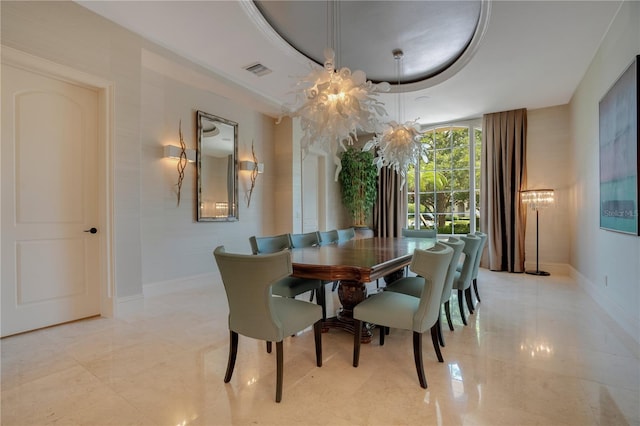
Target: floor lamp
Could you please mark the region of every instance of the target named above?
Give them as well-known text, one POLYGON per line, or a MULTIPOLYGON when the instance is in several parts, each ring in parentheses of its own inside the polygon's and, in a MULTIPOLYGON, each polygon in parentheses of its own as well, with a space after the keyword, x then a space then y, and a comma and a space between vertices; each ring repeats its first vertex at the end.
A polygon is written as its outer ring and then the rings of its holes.
POLYGON ((532 210, 535 210, 536 214, 536 270, 526 270, 524 273, 541 276, 549 276, 551 273, 539 270, 539 210, 545 208, 554 202, 554 189, 536 189, 534 190, 527 190, 521 191, 521 198, 522 202, 529 205, 532 210))

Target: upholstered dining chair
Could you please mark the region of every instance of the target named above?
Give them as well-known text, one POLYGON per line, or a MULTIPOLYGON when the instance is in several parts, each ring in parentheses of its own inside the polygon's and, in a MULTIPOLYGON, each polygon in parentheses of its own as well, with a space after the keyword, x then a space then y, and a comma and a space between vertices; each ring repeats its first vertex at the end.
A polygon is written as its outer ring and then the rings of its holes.
MULTIPOLYGON (((450 331, 454 330, 451 318, 449 302, 457 265, 464 247, 464 242, 457 238, 449 236, 448 240, 438 241, 442 244, 451 247, 453 251, 452 257, 448 267, 442 294, 441 305, 445 305, 445 312, 450 331)), ((424 287, 423 280, 419 277, 406 277, 392 283, 386 287, 386 291, 393 291, 398 292, 416 297, 420 297, 424 287)), ((444 347, 445 343, 441 323, 441 310, 438 316, 437 324, 436 323, 440 345, 444 347)))
MULTIPOLYGON (((322 308, 323 318, 326 318, 326 307, 324 290, 324 286, 320 280, 294 277, 288 276, 273 284, 272 289, 273 294, 285 297, 293 298, 308 291, 315 292, 317 302, 322 308)), ((249 238, 252 251, 254 255, 268 254, 290 249, 292 248, 289 234, 275 235, 277 236, 259 237, 253 236, 249 238)))
MULTIPOLYGON (((318 231, 313 231, 315 232, 289 234, 290 245, 292 249, 299 248, 320 246, 320 237, 318 231)), ((324 286, 332 281, 328 281, 322 280, 322 291, 324 291, 324 286)), ((309 299, 309 301, 313 301, 314 294, 315 292, 311 292, 309 299)))
MULTIPOLYGON (((412 229, 402 228, 401 233, 402 237, 413 238, 437 238, 437 233, 435 229, 412 229)), ((409 267, 405 267, 405 275, 408 276, 409 267)))
POLYGON ((469 235, 459 237, 465 244, 463 251, 465 256, 462 266, 456 271, 452 288, 458 290, 458 302, 460 315, 464 325, 467 325, 463 299, 467 298, 467 304, 470 314, 473 314, 473 302, 470 300, 471 296, 471 286, 473 270, 475 260, 481 240, 480 238, 472 234, 467 234, 469 235))
POLYGON ((477 285, 477 279, 481 260, 483 252, 487 239, 487 234, 482 232, 477 231, 473 234, 481 239, 480 244, 478 248, 478 253, 477 253, 472 276, 472 283, 476 298, 478 302, 481 302, 477 285))
POLYGON ((289 234, 290 244, 291 248, 313 247, 320 245, 320 237, 318 231, 303 233, 297 233, 289 234))
MULTIPOLYGON (((441 241, 441 243, 451 247, 454 251, 450 265, 447 273, 447 277, 443 291, 443 294, 441 302, 441 306, 444 305, 445 310, 445 314, 450 331, 454 331, 450 308, 450 301, 453 285, 456 275, 456 268, 463 251, 465 244, 463 241, 455 237, 449 237, 448 240, 441 241)), ((441 344, 444 346, 444 338, 442 334, 441 327, 440 329, 441 344)))
POLYGON ((319 232, 320 240, 320 244, 323 245, 333 244, 338 242, 339 240, 338 230, 331 230, 329 231, 321 231, 319 232))
POLYGON ((301 331, 312 325, 314 330, 316 361, 318 367, 322 367, 322 349, 321 334, 322 312, 320 306, 289 298, 272 296, 272 285, 289 276, 292 272, 291 254, 285 251, 259 256, 226 253, 223 245, 214 249, 214 257, 220 272, 227 297, 229 308, 228 320, 230 333, 230 344, 228 361, 224 380, 225 384, 231 380, 236 361, 239 335, 276 343, 276 402, 280 402, 282 397, 283 375, 283 338, 301 331))
POLYGON ((338 236, 338 240, 339 242, 348 241, 355 238, 356 235, 355 230, 353 227, 349 227, 351 228, 339 229, 337 230, 338 236))
POLYGON ((273 253, 291 248, 291 244, 289 234, 282 234, 274 236, 262 237, 251 236, 249 239, 253 254, 260 254, 273 253))
POLYGON ((442 359, 437 335, 436 324, 439 314, 439 309, 447 271, 453 254, 453 249, 443 244, 437 244, 434 248, 427 250, 415 249, 410 267, 412 271, 420 275, 423 281, 423 289, 419 298, 398 292, 387 291, 375 294, 356 305, 353 311, 353 315, 355 322, 353 366, 357 367, 359 363, 362 327, 362 321, 378 325, 380 329, 380 345, 384 345, 385 328, 390 327, 413 331, 413 341, 414 359, 420 385, 423 389, 428 387, 424 371, 422 357, 422 336, 427 330, 431 331, 433 345, 439 360, 442 359))

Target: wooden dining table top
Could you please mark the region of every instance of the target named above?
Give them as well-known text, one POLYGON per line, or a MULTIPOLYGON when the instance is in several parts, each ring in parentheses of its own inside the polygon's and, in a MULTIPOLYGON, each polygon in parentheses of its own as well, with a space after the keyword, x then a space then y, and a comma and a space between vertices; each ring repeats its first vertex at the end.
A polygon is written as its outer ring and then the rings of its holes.
POLYGON ((436 245, 436 238, 374 237, 375 238, 354 239, 345 242, 313 247, 291 249, 293 272, 293 276, 303 278, 312 278, 330 281, 340 280, 355 281, 362 283, 370 282, 403 268, 411 263, 412 256, 415 249, 428 249, 436 245))

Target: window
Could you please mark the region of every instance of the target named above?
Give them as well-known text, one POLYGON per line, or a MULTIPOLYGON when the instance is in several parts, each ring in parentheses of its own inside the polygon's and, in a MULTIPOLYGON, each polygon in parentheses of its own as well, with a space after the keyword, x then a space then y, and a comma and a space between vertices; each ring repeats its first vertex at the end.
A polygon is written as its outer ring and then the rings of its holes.
POLYGON ((411 229, 437 229, 437 234, 465 234, 479 230, 480 168, 482 130, 477 122, 434 127, 427 130, 422 140, 428 147, 427 152, 428 162, 420 161, 418 167, 410 166, 407 181, 408 196, 407 227, 411 229), (419 182, 418 188, 415 182, 419 182))

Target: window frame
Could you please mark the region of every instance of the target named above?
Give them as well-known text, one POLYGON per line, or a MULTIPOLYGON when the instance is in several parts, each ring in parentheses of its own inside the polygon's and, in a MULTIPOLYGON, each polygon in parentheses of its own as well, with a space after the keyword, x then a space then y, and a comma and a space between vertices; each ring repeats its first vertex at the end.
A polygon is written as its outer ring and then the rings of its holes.
MULTIPOLYGON (((476 213, 478 210, 478 204, 476 201, 476 193, 480 193, 480 182, 476 182, 476 175, 481 167, 481 163, 476 169, 476 149, 478 144, 480 144, 480 153, 482 148, 482 140, 476 140, 476 130, 482 131, 482 119, 471 119, 462 121, 425 125, 421 126, 421 132, 426 133, 433 131, 443 130, 449 128, 467 128, 469 143, 467 147, 469 151, 469 216, 470 233, 476 232, 479 217, 476 213)), ((406 203, 406 216, 405 227, 409 228, 409 220, 410 216, 409 207, 409 199, 413 196, 414 211, 413 215, 414 221, 414 229, 424 229, 421 225, 421 221, 417 220, 420 210, 421 193, 420 188, 420 168, 419 165, 414 168, 414 192, 407 192, 406 203)), ((455 215, 454 204, 452 201, 448 214, 455 215)), ((433 161, 433 148, 432 146, 428 155, 429 162, 433 161)), ((438 231, 437 220, 437 207, 434 216, 435 223, 434 228, 438 231)), ((449 235, 453 236, 462 234, 450 233, 452 234, 437 234, 440 235, 449 235)), ((448 192, 452 194, 457 191, 450 189, 448 192)), ((431 194, 436 194, 435 187, 431 194)), ((448 171, 454 171, 451 167, 448 171)), ((454 149, 452 145, 450 149, 454 149)), ((452 228, 452 232, 456 230, 452 228)))

